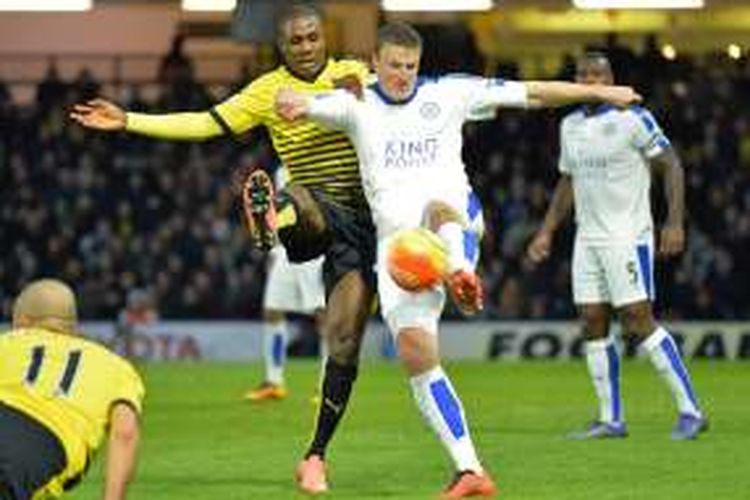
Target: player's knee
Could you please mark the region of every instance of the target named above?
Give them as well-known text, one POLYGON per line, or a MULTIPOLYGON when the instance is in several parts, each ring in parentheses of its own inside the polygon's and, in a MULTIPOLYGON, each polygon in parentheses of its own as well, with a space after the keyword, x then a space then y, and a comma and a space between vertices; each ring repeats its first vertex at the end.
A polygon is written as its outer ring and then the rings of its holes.
POLYGON ((438 201, 430 201, 424 209, 423 218, 423 222, 425 226, 434 231, 438 230, 440 226, 448 222, 461 222, 461 218, 454 208, 444 202, 438 201))
POLYGON ((600 308, 592 308, 584 307, 581 312, 581 317, 583 324, 583 335, 586 340, 593 340, 603 338, 607 336, 609 328, 609 314, 604 310, 600 308))
POLYGON ((437 365, 439 361, 436 348, 430 334, 423 330, 418 328, 407 328, 400 331, 397 340, 399 355, 407 371, 412 375, 416 375, 427 371, 437 365))
POLYGON ((655 325, 650 305, 647 301, 631 305, 623 308, 619 313, 625 335, 644 338, 654 331, 655 325))
POLYGON ((305 230, 317 234, 321 234, 327 229, 325 218, 319 205, 307 188, 297 185, 290 185, 283 191, 279 193, 280 201, 284 195, 287 197, 286 203, 292 203, 296 210, 298 219, 305 228, 305 230))

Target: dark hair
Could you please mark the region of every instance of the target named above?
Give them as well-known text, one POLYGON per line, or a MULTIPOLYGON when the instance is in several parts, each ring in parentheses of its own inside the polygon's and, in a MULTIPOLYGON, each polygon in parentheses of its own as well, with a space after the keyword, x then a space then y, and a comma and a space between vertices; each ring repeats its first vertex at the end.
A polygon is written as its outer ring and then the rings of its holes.
POLYGON ((390 44, 402 47, 411 48, 422 49, 422 37, 411 25, 403 22, 391 22, 380 27, 377 38, 376 50, 380 50, 385 44, 390 44))
POLYGON ((607 55, 607 54, 601 51, 587 51, 577 60, 578 64, 602 64, 606 66, 611 69, 611 64, 607 55))
POLYGON ((313 17, 322 22, 324 18, 324 16, 317 4, 310 1, 294 1, 282 7, 276 18, 276 28, 277 38, 281 38, 284 32, 283 29, 286 23, 294 19, 309 17, 313 17))

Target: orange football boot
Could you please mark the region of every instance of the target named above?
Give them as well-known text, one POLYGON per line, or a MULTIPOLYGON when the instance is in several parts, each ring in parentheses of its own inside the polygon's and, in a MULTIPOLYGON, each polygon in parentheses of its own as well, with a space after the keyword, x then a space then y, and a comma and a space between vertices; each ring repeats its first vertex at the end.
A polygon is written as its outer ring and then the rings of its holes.
POLYGON ((298 487, 302 492, 311 495, 318 495, 328 492, 328 487, 326 477, 326 468, 325 463, 321 457, 313 454, 300 462, 297 467, 296 472, 296 479, 298 487))
POLYGON ((255 169, 247 176, 242 186, 242 202, 247 228, 255 245, 264 250, 269 250, 277 243, 277 215, 274 200, 275 193, 272 180, 263 169, 255 169))
POLYGON ((452 481, 441 494, 439 498, 443 500, 457 499, 471 497, 494 497, 497 493, 497 489, 491 477, 485 472, 477 472, 469 470, 465 470, 457 473, 452 481))
POLYGON ((446 277, 445 283, 457 307, 466 315, 473 315, 480 311, 483 307, 483 288, 482 283, 477 274, 466 270, 458 270, 446 277))
POLYGON ((265 381, 256 388, 249 391, 245 394, 244 398, 249 401, 256 402, 276 400, 280 400, 286 398, 288 392, 284 386, 265 381))

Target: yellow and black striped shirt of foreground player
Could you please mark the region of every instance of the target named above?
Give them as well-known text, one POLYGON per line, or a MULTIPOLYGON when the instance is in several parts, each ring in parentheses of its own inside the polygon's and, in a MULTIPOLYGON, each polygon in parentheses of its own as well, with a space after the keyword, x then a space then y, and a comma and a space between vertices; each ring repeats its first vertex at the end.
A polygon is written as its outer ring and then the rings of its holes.
POLYGON ((165 139, 199 140, 226 134, 241 134, 257 126, 264 126, 269 130, 275 150, 289 173, 289 181, 321 192, 333 201, 346 206, 361 206, 364 200, 361 185, 357 157, 352 145, 342 132, 330 130, 308 121, 289 123, 282 120, 275 111, 274 102, 277 92, 283 88, 314 93, 334 89, 335 81, 347 77, 356 76, 364 85, 368 78, 368 68, 357 60, 339 60, 329 59, 320 75, 313 81, 308 82, 295 77, 284 65, 263 75, 209 111, 199 112, 171 113, 164 115, 152 115, 128 112, 126 130, 165 139))
MULTIPOLYGON (((0 407, 6 412, 18 412, 40 424, 55 436, 64 451, 64 462, 45 484, 39 486, 33 493, 34 499, 60 496, 65 489, 78 481, 84 473, 93 454, 100 446, 106 433, 111 409, 118 403, 127 404, 140 415, 145 390, 141 378, 129 362, 97 343, 77 335, 62 334, 39 328, 22 328, 0 336, 0 407)), ((46 457, 30 457, 43 461, 46 457)), ((22 449, 24 443, 16 443, 22 449)))

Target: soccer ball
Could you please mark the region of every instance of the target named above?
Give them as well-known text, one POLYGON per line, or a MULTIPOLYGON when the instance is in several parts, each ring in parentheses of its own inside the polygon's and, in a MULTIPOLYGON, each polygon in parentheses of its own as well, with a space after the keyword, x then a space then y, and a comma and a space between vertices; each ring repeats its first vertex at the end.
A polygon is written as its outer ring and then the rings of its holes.
POLYGON ((448 263, 448 252, 442 240, 433 232, 424 228, 413 228, 399 231, 392 239, 387 251, 387 269, 390 275, 397 285, 406 290, 414 292, 421 291, 435 286, 442 280, 447 271, 448 263))

